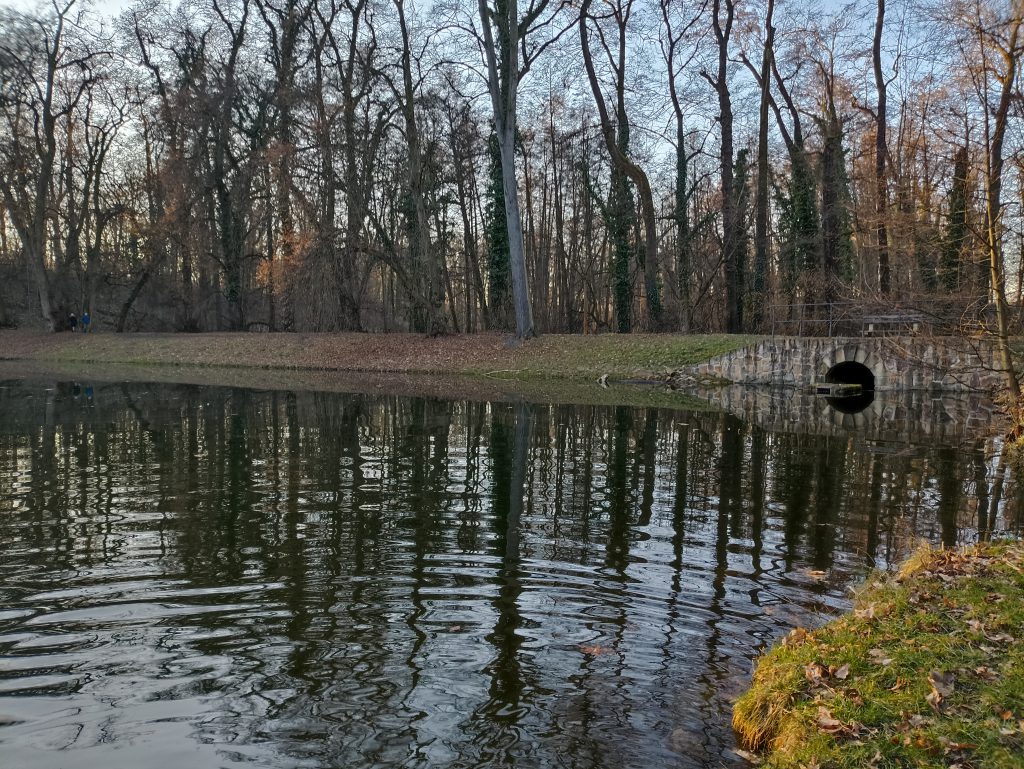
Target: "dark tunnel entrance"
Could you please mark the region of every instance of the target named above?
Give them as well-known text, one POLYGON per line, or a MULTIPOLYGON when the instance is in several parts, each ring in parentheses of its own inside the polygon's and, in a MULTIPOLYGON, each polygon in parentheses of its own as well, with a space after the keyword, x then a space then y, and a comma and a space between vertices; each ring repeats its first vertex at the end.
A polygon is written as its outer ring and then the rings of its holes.
POLYGON ((871 370, 863 364, 853 361, 847 361, 836 364, 826 373, 826 382, 837 384, 861 384, 861 392, 856 395, 839 397, 835 396, 827 398, 828 403, 839 412, 853 414, 863 411, 873 402, 874 398, 875 377, 871 370))

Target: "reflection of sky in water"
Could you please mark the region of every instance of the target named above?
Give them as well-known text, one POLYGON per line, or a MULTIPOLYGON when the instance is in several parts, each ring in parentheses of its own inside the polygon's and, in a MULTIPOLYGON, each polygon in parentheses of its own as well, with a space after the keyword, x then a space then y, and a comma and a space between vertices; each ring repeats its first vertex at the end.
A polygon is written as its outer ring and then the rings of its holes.
POLYGON ((794 625, 845 607, 846 590, 871 556, 888 564, 915 535, 949 541, 973 537, 979 519, 1001 528, 1018 507, 1004 493, 984 442, 901 446, 764 430, 719 413, 613 407, 509 405, 352 395, 262 393, 233 389, 138 385, 99 386, 92 401, 72 398, 68 387, 0 386, 0 717, 19 721, 0 728, 0 750, 21 769, 276 767, 442 766, 697 767, 731 761, 728 710, 758 649, 794 625))

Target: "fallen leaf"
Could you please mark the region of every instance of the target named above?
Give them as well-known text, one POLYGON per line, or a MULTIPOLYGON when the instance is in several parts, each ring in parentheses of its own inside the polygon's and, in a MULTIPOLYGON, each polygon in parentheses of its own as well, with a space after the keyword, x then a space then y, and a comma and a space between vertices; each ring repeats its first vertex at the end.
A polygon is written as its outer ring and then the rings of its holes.
POLYGON ((813 662, 806 665, 804 669, 805 676, 807 680, 813 683, 819 683, 828 676, 827 670, 820 664, 816 662, 813 662))
POLYGON ((832 673, 833 677, 839 680, 846 680, 849 675, 849 664, 844 664, 838 668, 832 673))
POLYGON ((783 646, 795 646, 800 644, 809 639, 812 635, 804 628, 798 627, 793 629, 783 641, 783 646))
POLYGON ((874 663, 882 665, 888 665, 892 663, 893 659, 887 656, 883 650, 876 648, 871 648, 868 653, 874 663))
POLYGON ((951 672, 942 672, 937 670, 933 670, 929 672, 928 680, 934 690, 935 690, 943 697, 947 697, 952 694, 955 686, 955 675, 951 672))
POLYGON ((945 752, 948 753, 954 751, 972 750, 977 748, 977 744, 973 743, 959 742, 954 742, 943 740, 942 741, 945 747, 945 752))
POLYGON ((1016 639, 1011 635, 1004 633, 998 633, 993 635, 985 635, 986 639, 995 643, 1000 643, 1013 644, 1016 639))
POLYGON ((995 681, 998 677, 996 673, 986 666, 975 667, 974 671, 978 676, 988 681, 995 681))
POLYGON ((584 654, 595 656, 601 655, 607 651, 604 647, 596 644, 592 645, 588 645, 584 644, 579 647, 584 654))
POLYGON ((875 604, 869 604, 868 606, 862 609, 854 610, 855 617, 862 619, 874 619, 875 615, 875 604))
POLYGON ((818 712, 817 720, 816 722, 819 730, 828 733, 835 733, 843 730, 844 726, 841 721, 835 719, 826 707, 820 706, 818 712))

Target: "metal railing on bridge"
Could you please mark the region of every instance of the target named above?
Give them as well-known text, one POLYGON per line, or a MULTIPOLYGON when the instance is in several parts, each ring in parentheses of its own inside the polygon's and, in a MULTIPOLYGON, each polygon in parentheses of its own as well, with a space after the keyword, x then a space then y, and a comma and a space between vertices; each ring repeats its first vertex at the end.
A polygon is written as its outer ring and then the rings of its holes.
POLYGON ((869 337, 873 336, 930 334, 935 335, 970 334, 986 329, 991 321, 992 310, 986 299, 963 299, 923 298, 918 300, 895 302, 847 301, 771 305, 768 310, 772 336, 869 337))

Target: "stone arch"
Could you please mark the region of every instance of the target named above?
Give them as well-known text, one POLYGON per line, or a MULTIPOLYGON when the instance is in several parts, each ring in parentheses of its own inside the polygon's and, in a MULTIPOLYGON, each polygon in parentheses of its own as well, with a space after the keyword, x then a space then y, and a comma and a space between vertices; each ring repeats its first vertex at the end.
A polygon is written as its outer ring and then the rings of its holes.
POLYGON ((877 390, 886 388, 888 384, 884 363, 873 351, 860 344, 853 343, 842 346, 823 355, 819 362, 816 373, 816 381, 828 381, 829 374, 838 367, 842 367, 846 364, 851 364, 850 369, 855 363, 867 369, 873 378, 873 388, 877 390))
POLYGON ((863 430, 884 420, 885 410, 882 399, 874 398, 866 408, 854 413, 844 412, 824 405, 820 408, 827 409, 827 419, 838 428, 863 430))

